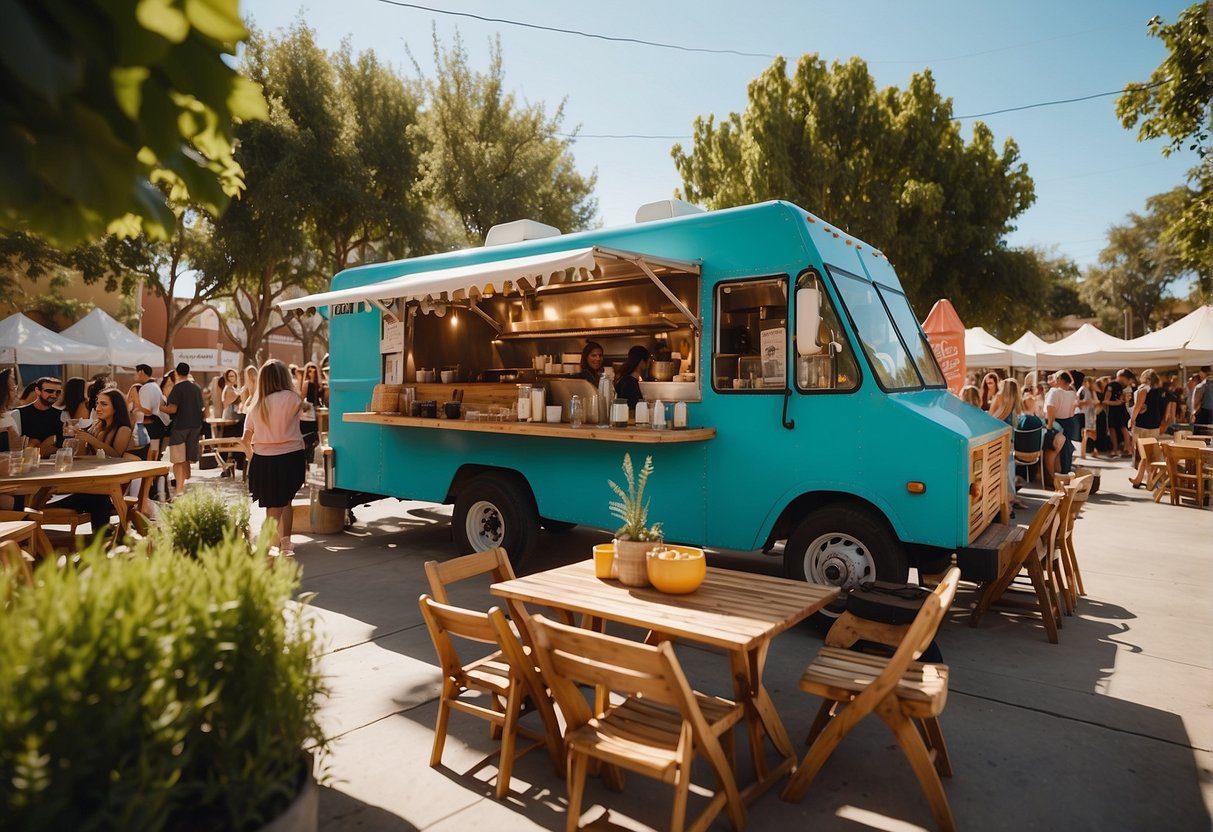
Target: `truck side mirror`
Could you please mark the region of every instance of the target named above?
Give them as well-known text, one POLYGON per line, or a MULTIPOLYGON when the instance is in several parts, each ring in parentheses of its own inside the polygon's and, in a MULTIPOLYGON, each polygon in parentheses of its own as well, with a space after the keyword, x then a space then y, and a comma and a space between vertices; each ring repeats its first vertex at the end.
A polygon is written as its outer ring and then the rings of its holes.
POLYGON ((798 355, 807 356, 819 354, 823 347, 818 342, 818 334, 821 322, 820 307, 820 289, 815 286, 801 286, 796 291, 796 342, 798 355))

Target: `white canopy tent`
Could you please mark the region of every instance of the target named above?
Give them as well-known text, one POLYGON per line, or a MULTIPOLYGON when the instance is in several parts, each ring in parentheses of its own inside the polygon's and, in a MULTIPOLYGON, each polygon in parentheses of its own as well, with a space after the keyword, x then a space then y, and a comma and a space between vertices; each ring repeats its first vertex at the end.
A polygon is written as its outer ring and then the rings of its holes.
POLYGON ((85 317, 63 331, 62 335, 84 343, 101 347, 107 352, 103 363, 128 367, 143 363, 158 367, 163 364, 163 351, 161 347, 135 334, 101 309, 94 309, 85 317))
POLYGON ((1127 348, 1149 354, 1155 363, 1177 364, 1189 367, 1213 364, 1213 305, 1205 305, 1198 308, 1180 320, 1162 329, 1126 342, 1127 348))
POLYGON ((1010 344, 1011 349, 1030 357, 1031 359, 1026 366, 1035 366, 1035 357, 1040 350, 1050 346, 1049 342, 1045 341, 1029 329, 1015 341, 1010 344))
POLYGON ((1100 330, 1091 324, 1083 324, 1079 329, 1058 341, 1048 344, 1037 351, 1036 364, 1039 368, 1054 370, 1077 368, 1105 368, 1119 365, 1120 359, 1109 359, 1110 355, 1123 354, 1125 342, 1100 330))
POLYGON ((14 350, 16 363, 24 364, 59 365, 68 363, 91 364, 108 364, 109 360, 103 347, 78 341, 54 332, 40 325, 21 313, 16 313, 0 322, 0 349, 14 350))
POLYGON ((1022 352, 1000 340, 981 327, 973 327, 965 330, 965 343, 966 365, 972 368, 993 368, 1034 367, 1035 353, 1022 352))

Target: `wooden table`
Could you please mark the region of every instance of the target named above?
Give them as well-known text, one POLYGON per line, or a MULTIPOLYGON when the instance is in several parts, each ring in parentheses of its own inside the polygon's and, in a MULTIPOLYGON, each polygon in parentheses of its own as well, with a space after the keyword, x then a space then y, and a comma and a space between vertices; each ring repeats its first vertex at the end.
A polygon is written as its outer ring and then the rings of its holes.
POLYGON ((55 471, 53 458, 43 460, 36 470, 19 475, 0 478, 0 494, 31 496, 29 508, 41 509, 52 496, 73 493, 103 494, 110 497, 119 520, 115 540, 120 539, 125 533, 130 519, 125 498, 126 487, 134 480, 143 480, 136 505, 143 505, 154 478, 170 473, 171 467, 168 462, 116 459, 103 459, 93 456, 77 457, 70 471, 61 472, 55 471))
POLYGON ((798 757, 761 678, 771 639, 826 606, 839 594, 838 588, 717 568, 708 568, 706 580, 696 592, 684 596, 664 594, 651 587, 639 588, 625 586, 616 580, 595 579, 592 561, 585 561, 492 585, 490 592, 505 599, 516 621, 527 620, 526 602, 583 614, 586 624, 592 626, 604 619, 649 630, 647 641, 676 638, 719 647, 729 655, 736 700, 745 704, 750 748, 757 780, 742 792, 743 799, 749 803, 792 769, 798 757), (769 739, 782 759, 772 768, 767 759, 763 738, 769 739))

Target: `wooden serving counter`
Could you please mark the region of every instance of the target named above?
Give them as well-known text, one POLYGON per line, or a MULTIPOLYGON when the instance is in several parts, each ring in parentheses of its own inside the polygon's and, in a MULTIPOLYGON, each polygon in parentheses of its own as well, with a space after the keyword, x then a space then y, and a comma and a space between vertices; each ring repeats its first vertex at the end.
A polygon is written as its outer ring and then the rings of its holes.
POLYGON ((508 421, 469 421, 461 419, 428 418, 389 414, 362 412, 343 414, 344 422, 488 433, 495 433, 643 444, 668 444, 706 441, 715 438, 715 428, 699 428, 656 430, 644 428, 609 428, 587 425, 576 428, 566 423, 539 423, 508 421))

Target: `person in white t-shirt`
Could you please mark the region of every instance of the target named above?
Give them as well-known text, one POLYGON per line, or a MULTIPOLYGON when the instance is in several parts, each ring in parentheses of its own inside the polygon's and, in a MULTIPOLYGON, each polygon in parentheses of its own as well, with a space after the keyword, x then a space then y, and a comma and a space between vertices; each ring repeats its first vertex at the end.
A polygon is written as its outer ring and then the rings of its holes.
POLYGON ((152 461, 160 459, 160 450, 163 438, 167 435, 167 422, 160 409, 164 399, 162 391, 152 374, 152 368, 145 364, 138 364, 136 368, 136 381, 140 386, 138 392, 138 403, 137 413, 132 413, 132 418, 140 418, 148 432, 149 440, 147 459, 152 461))
POLYGON ((1064 370, 1050 376, 1050 387, 1045 398, 1045 421, 1046 425, 1045 450, 1045 467, 1050 480, 1055 473, 1070 474, 1072 469, 1073 447, 1070 441, 1075 438, 1075 413, 1077 405, 1077 394, 1073 387, 1071 375, 1064 370))

